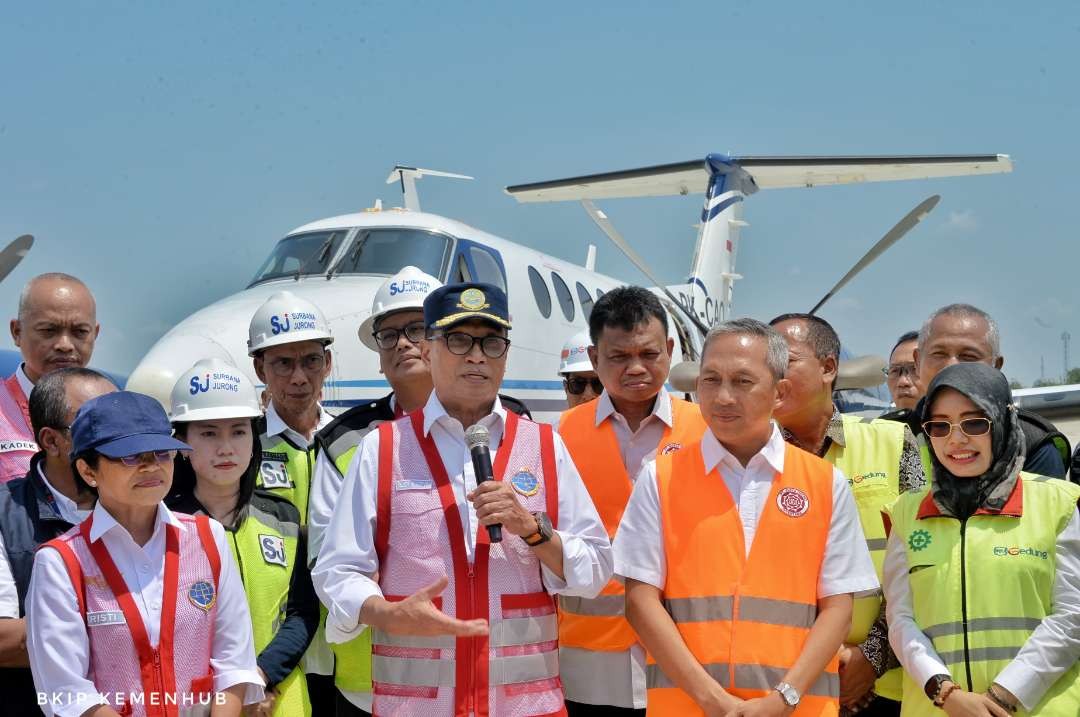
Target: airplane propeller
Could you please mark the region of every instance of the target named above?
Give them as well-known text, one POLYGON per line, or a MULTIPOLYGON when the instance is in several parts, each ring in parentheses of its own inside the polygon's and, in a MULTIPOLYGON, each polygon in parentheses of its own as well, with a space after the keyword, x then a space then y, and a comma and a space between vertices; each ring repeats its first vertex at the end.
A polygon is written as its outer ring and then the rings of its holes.
POLYGON ((912 229, 934 209, 940 200, 940 195, 933 195, 922 202, 907 214, 874 245, 808 313, 813 315, 835 294, 853 278, 874 261, 889 248, 912 229))
POLYGON ((34 242, 34 237, 29 234, 25 234, 18 237, 6 246, 0 253, 0 281, 10 274, 28 253, 34 242))
POLYGON ((695 326, 703 335, 708 333, 708 327, 696 316, 683 305, 653 274, 644 261, 626 241, 616 229, 605 214, 588 199, 580 201, 590 217, 619 250, 658 288, 669 298, 672 302, 695 326))

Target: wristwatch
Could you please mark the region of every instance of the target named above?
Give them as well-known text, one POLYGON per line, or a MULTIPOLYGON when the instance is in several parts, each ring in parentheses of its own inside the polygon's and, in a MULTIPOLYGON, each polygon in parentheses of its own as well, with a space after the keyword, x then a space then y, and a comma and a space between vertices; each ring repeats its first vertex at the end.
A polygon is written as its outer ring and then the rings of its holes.
POLYGON ((798 706, 801 698, 799 692, 792 686, 785 682, 780 682, 773 689, 779 693, 781 697, 788 706, 793 708, 798 706))
POLYGON ((531 513, 536 520, 538 528, 537 532, 522 538, 530 547, 536 547, 551 540, 553 533, 552 525, 549 516, 544 512, 531 513))
POLYGON ((937 701, 944 683, 951 680, 951 676, 947 674, 937 674, 928 679, 924 687, 924 691, 928 699, 937 706, 937 701))

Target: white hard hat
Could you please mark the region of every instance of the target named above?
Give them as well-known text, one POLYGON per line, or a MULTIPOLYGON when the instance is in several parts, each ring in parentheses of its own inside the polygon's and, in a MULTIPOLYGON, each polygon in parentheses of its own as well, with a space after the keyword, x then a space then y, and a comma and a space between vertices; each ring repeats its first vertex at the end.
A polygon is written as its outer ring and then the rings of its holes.
POLYGON ((373 336, 374 326, 379 319, 391 313, 404 310, 422 310, 424 301, 428 294, 443 285, 439 280, 413 266, 406 266, 398 273, 383 283, 374 296, 371 314, 360 326, 358 332, 361 342, 373 351, 379 351, 373 336))
POLYGON ((252 356, 260 351, 273 346, 306 341, 319 341, 325 346, 333 342, 328 323, 320 309, 312 303, 288 291, 281 291, 270 296, 256 311, 249 325, 248 354, 252 356))
POLYGON ((591 371, 595 370, 588 356, 588 348, 593 344, 588 332, 583 331, 575 335, 564 344, 561 353, 560 367, 558 373, 562 374, 591 371))
POLYGON ((262 414, 258 395, 252 382, 237 368, 217 357, 199 361, 181 375, 171 393, 170 418, 171 422, 189 422, 220 419, 256 417, 262 414))

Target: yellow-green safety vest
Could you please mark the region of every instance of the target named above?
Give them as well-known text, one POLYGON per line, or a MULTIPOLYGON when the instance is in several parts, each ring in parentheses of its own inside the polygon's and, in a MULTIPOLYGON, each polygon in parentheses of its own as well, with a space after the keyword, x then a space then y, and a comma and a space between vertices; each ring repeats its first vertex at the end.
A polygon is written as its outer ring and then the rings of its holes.
MULTIPOLYGON (((292 575, 295 565, 300 525, 287 521, 261 509, 256 498, 247 508, 247 515, 239 527, 227 533, 246 593, 252 623, 255 653, 259 653, 269 645, 285 618, 292 575)), ((311 708, 305 676, 299 665, 275 687, 278 694, 273 714, 277 717, 311 716, 311 708)))
MULTIPOLYGON (((335 685, 340 691, 355 692, 372 691, 371 668, 371 629, 366 629, 357 637, 345 643, 329 645, 335 656, 335 685)), ((339 473, 344 476, 359 444, 350 444, 343 442, 338 442, 329 446, 328 453, 339 473)))
MULTIPOLYGON (((904 541, 915 622, 930 639, 937 654, 946 665, 953 680, 964 689, 982 694, 1018 653, 1035 628, 1053 611, 1057 539, 1077 510, 1080 486, 1056 479, 1021 472, 1021 483, 1000 514, 976 514, 963 521, 939 515, 929 495, 930 487, 901 496, 888 510, 894 534, 904 541)), ((1019 712, 1032 717, 1075 717, 1080 714, 1080 661, 1054 683, 1033 710, 1019 712)), ((902 717, 930 717, 944 714, 925 697, 924 687, 904 676, 902 717)))
POLYGON ((289 501, 299 510, 302 522, 306 526, 311 477, 314 465, 311 447, 299 447, 282 434, 271 436, 263 433, 260 437, 262 457, 256 484, 257 486, 289 501))
MULTIPOLYGON (((833 442, 824 458, 844 473, 847 478, 856 503, 862 528, 879 582, 883 579, 883 564, 887 539, 881 512, 899 496, 899 475, 900 461, 904 446, 905 424, 892 421, 864 418, 853 415, 842 415, 845 446, 833 442)), ((882 591, 878 590, 855 596, 851 629, 845 642, 858 645, 864 641, 880 612, 882 591)), ((880 696, 897 701, 901 699, 902 669, 896 668, 885 673, 875 683, 874 691, 880 696)))

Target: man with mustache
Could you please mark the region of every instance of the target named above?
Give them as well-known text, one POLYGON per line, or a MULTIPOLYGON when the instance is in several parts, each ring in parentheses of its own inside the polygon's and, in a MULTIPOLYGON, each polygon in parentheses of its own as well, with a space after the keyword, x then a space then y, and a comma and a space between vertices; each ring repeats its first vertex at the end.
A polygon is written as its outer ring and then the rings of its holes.
POLYGON ((30 423, 28 397, 37 381, 48 372, 61 368, 84 367, 89 363, 100 327, 97 322, 94 297, 84 283, 76 277, 61 273, 47 273, 35 277, 26 284, 20 296, 17 318, 10 321, 11 335, 24 360, 13 374, 5 379, 0 387, 0 484, 24 476, 29 471, 30 459, 38 449, 30 423))

